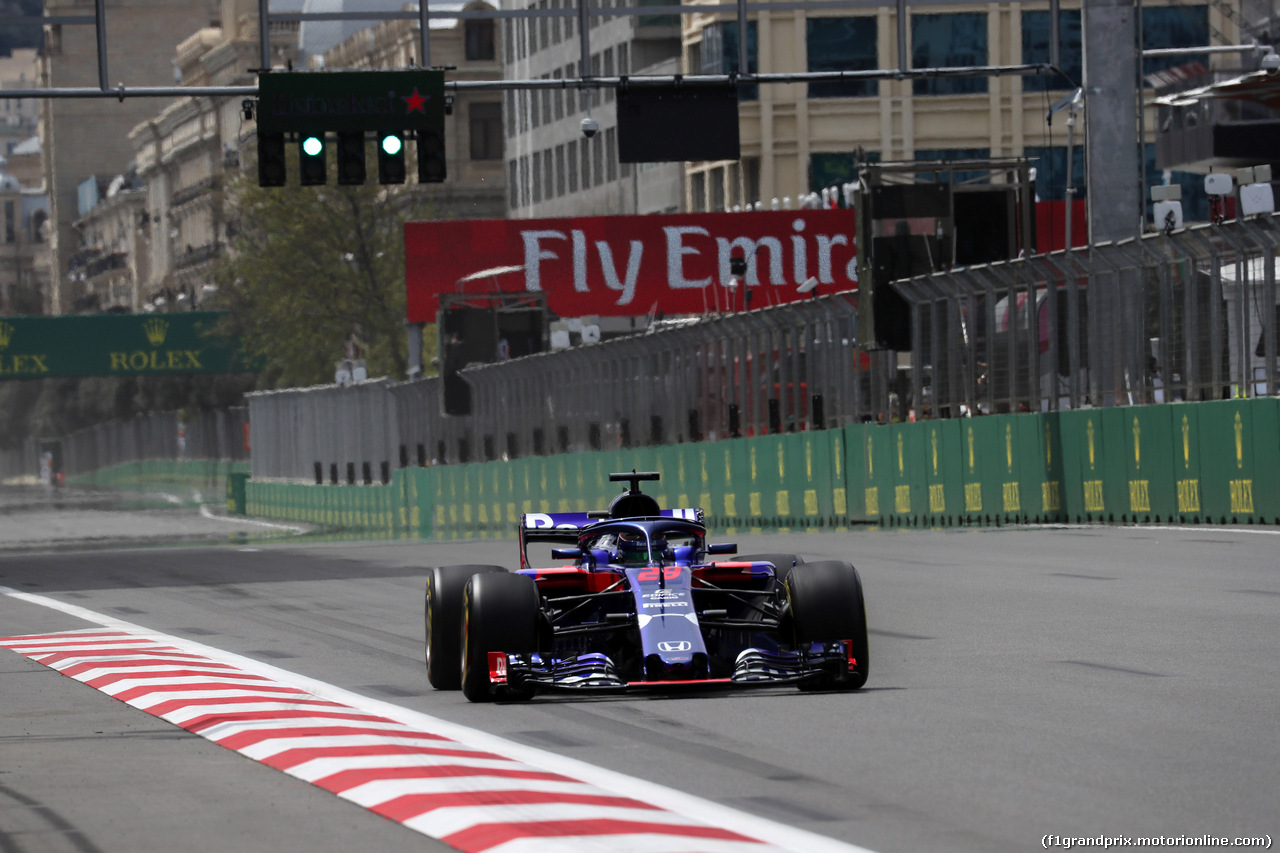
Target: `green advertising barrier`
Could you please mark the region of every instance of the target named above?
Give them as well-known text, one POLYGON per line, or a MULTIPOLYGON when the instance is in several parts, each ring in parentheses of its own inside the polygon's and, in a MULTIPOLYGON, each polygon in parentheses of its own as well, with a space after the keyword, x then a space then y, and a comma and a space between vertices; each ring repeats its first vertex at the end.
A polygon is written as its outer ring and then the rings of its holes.
MULTIPOLYGON (((1062 431, 1064 476, 1067 481, 1064 491, 1067 519, 1075 523, 1115 520, 1119 518, 1122 496, 1127 502, 1127 484, 1123 478, 1126 470, 1120 450, 1109 454, 1111 442, 1105 440, 1104 415, 1108 410, 1094 409, 1059 413, 1058 418, 1062 431)), ((1120 420, 1117 413, 1112 433, 1118 438, 1120 420)))
MULTIPOLYGON (((993 416, 889 425, 853 425, 837 430, 751 437, 709 443, 585 453, 397 471, 390 486, 324 486, 247 483, 248 513, 368 531, 376 536, 399 535, 453 539, 511 537, 521 513, 602 510, 626 485, 606 480, 612 471, 659 470, 663 480, 645 488, 665 507, 702 507, 710 527, 733 533, 752 530, 804 530, 866 522, 892 526, 1080 522, 1280 523, 1280 403, 1264 399, 993 416)), ((170 476, 135 463, 114 473, 117 479, 170 476)))
POLYGON ((1117 438, 1123 447, 1126 470, 1127 502, 1120 516, 1122 522, 1159 523, 1174 520, 1178 505, 1174 474, 1173 422, 1169 411, 1163 407, 1127 407, 1118 410, 1121 433, 1117 438))
POLYGON ((1028 510, 1032 523, 1054 523, 1066 520, 1063 498, 1064 473, 1062 446, 1062 426, 1057 413, 1031 415, 1035 423, 1019 431, 1019 436, 1022 465, 1022 492, 1032 503, 1032 508, 1028 510))
POLYGON ((862 476, 865 513, 870 522, 887 523, 893 514, 894 504, 894 485, 892 463, 892 435, 888 429, 877 426, 866 426, 861 437, 862 476))
POLYGON ((962 437, 963 421, 951 419, 926 422, 926 444, 925 481, 927 486, 928 504, 927 522, 930 526, 951 525, 961 518, 964 504, 962 437))
POLYGON ((888 429, 890 462, 889 469, 891 502, 887 512, 890 526, 918 526, 928 504, 928 492, 925 477, 925 450, 927 434, 923 423, 902 423, 891 425, 888 429))
POLYGON ((249 474, 236 472, 228 475, 226 479, 226 509, 228 513, 239 515, 246 515, 246 483, 249 478, 249 474))
POLYGON ((1177 518, 1180 523, 1200 523, 1203 510, 1200 490, 1201 476, 1199 440, 1199 418, 1200 406, 1196 405, 1168 406, 1173 444, 1172 475, 1175 483, 1177 518))
POLYGON ((1277 493, 1277 478, 1280 473, 1280 413, 1275 399, 1224 401, 1201 404, 1198 408, 1198 427, 1189 438, 1188 443, 1198 441, 1200 464, 1200 490, 1204 521, 1211 523, 1280 523, 1280 497, 1277 493))
POLYGON ((999 524, 1004 522, 1010 495, 1005 483, 1011 482, 1011 467, 1006 457, 1006 443, 1012 436, 1006 428, 1011 416, 988 416, 965 419, 961 429, 962 476, 964 499, 964 523, 981 524, 999 524))

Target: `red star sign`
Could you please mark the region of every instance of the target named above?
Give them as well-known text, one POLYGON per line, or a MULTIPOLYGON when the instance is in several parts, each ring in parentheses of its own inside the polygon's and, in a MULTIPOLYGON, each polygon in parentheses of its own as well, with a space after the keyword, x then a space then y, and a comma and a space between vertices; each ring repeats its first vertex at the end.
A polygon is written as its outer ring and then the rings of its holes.
POLYGON ((425 113, 424 105, 429 100, 429 96, 424 96, 420 95, 415 87, 411 96, 402 96, 402 99, 406 101, 407 112, 412 112, 417 111, 425 113))

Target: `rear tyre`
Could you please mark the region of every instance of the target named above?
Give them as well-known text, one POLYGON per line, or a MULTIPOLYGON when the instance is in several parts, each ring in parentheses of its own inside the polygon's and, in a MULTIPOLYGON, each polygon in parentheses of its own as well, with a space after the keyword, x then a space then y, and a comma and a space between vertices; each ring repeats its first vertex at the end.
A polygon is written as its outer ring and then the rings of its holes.
POLYGON ((467 582, 474 574, 505 572, 500 566, 467 564, 431 568, 427 576, 425 598, 425 658, 428 680, 433 688, 443 690, 457 690, 461 685, 461 668, 460 664, 463 594, 467 582))
MULTIPOLYGON (((537 630, 540 601, 534 580, 522 574, 476 574, 468 582, 464 590, 461 663, 461 685, 464 696, 473 703, 491 700, 488 656, 490 652, 525 653, 537 651, 537 630)), ((529 694, 515 692, 512 696, 526 698, 529 694)))
POLYGON ((735 560, 745 562, 771 562, 775 567, 775 572, 779 588, 783 584, 794 566, 804 564, 804 558, 794 554, 767 553, 733 557, 735 560))
POLYGON ((864 598, 859 575, 851 564, 841 561, 823 561, 796 566, 787 577, 786 586, 795 645, 800 646, 811 643, 852 642, 849 656, 857 662, 834 680, 834 686, 846 689, 859 689, 865 684, 869 671, 868 637, 864 598))

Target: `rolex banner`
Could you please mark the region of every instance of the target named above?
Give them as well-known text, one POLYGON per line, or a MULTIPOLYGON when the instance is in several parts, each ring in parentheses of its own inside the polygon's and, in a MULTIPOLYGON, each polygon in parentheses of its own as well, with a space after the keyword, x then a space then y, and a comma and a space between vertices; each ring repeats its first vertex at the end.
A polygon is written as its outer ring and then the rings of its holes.
POLYGON ((223 313, 217 312, 186 312, 167 314, 109 314, 48 317, 0 317, 0 380, 52 377, 231 373, 252 371, 238 355, 237 341, 212 333, 223 313))

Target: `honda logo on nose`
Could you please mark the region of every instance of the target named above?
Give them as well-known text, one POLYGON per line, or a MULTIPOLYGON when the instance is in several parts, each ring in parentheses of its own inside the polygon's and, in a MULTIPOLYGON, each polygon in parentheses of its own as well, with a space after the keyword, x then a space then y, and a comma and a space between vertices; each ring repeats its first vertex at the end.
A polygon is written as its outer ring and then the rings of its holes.
POLYGON ((691 650, 692 644, 687 641, 665 641, 658 643, 659 650, 665 652, 679 652, 691 650))

